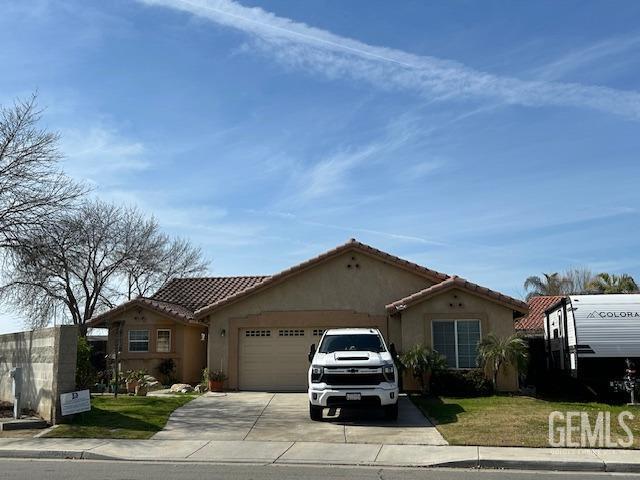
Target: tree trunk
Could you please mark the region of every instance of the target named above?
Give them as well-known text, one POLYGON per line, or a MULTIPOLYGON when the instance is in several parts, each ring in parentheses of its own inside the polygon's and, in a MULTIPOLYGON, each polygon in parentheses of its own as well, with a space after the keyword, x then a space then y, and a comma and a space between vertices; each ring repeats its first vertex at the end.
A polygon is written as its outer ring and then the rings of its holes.
POLYGON ((80 337, 86 337, 88 328, 87 324, 83 322, 83 323, 78 324, 78 333, 80 337))

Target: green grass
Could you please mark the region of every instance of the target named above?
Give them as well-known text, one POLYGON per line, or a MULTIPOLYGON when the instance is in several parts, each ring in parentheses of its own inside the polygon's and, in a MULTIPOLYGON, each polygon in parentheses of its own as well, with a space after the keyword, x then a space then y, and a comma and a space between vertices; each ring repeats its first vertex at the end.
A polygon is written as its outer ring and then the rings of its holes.
MULTIPOLYGON (((453 445, 507 446, 548 447, 549 424, 548 419, 551 412, 583 411, 588 413, 592 427, 599 411, 611 412, 611 433, 614 440, 618 434, 622 438, 627 438, 626 433, 618 426, 617 415, 623 411, 629 411, 636 417, 632 420, 625 420, 634 434, 635 440, 633 448, 640 448, 640 408, 636 406, 612 405, 597 403, 581 403, 550 401, 524 396, 510 396, 506 395, 474 398, 446 398, 413 396, 412 400, 422 411, 436 422, 437 428, 449 443, 453 445)), ((573 437, 579 439, 579 434, 573 437)), ((556 423, 561 426, 565 423, 556 423)))
POLYGON ((141 397, 121 395, 116 399, 111 396, 93 396, 91 402, 93 410, 76 415, 71 423, 62 425, 51 431, 47 436, 52 437, 77 438, 108 438, 147 439, 164 427, 170 414, 177 408, 191 401, 196 396, 192 395, 157 397, 141 397))

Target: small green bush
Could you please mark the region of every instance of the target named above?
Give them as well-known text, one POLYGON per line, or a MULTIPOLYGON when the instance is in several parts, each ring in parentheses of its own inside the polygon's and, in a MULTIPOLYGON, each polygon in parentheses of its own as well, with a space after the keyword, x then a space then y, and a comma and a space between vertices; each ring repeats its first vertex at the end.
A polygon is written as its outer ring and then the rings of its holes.
POLYGON ((176 365, 173 359, 169 358, 167 359, 163 359, 159 364, 157 368, 160 375, 160 379, 163 385, 170 385, 176 382, 176 375, 175 373, 176 365))
POLYGON ((81 336, 78 337, 77 348, 76 375, 76 388, 80 389, 84 389, 88 388, 96 382, 96 373, 91 361, 91 347, 85 337, 81 336))
POLYGON ((433 393, 443 396, 460 397, 473 397, 488 396, 493 393, 492 383, 484 374, 481 370, 477 369, 471 370, 443 370, 435 372, 431 381, 432 389, 433 393))

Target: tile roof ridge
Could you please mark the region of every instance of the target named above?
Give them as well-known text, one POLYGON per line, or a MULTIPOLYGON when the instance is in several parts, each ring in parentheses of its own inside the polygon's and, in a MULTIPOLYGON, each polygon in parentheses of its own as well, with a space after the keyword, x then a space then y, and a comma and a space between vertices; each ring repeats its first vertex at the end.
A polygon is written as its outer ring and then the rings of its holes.
POLYGON ((355 248, 367 254, 373 255, 407 269, 412 270, 420 274, 428 277, 438 283, 450 278, 450 275, 437 271, 397 256, 363 243, 351 237, 347 242, 319 254, 315 256, 278 272, 265 279, 265 281, 247 288, 228 297, 212 303, 195 311, 196 316, 205 316, 216 308, 251 294, 262 288, 266 288, 278 281, 280 281, 290 275, 298 273, 324 260, 341 253, 351 248, 355 248))

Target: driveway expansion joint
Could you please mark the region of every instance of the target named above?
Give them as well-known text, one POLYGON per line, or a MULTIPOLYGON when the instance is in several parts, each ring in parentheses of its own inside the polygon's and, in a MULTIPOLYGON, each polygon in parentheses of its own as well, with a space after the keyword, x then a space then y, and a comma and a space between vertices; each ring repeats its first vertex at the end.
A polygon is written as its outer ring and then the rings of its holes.
MULTIPOLYGON (((373 463, 375 464, 377 461, 381 451, 384 445, 385 444, 380 444, 380 445, 375 457, 374 458, 373 463)), ((381 478, 381 475, 380 476, 381 478)))
POLYGON ((185 459, 189 459, 190 457, 198 452, 211 443, 211 440, 208 440, 202 445, 198 448, 186 456, 185 459))
POLYGON ((247 432, 242 439, 244 442, 247 438, 251 433, 264 413, 267 409, 276 395, 276 393, 273 393, 271 397, 267 403, 257 416, 255 420, 250 428, 247 432))
POLYGON ((291 443, 284 452, 281 453, 277 458, 273 460, 272 464, 278 463, 281 458, 298 442, 293 441, 295 442, 291 442, 291 443))

